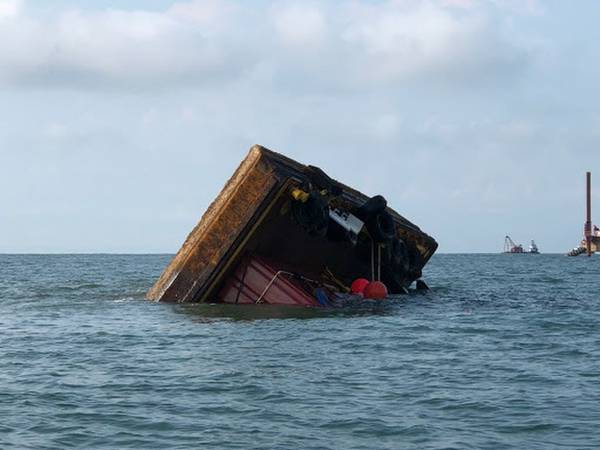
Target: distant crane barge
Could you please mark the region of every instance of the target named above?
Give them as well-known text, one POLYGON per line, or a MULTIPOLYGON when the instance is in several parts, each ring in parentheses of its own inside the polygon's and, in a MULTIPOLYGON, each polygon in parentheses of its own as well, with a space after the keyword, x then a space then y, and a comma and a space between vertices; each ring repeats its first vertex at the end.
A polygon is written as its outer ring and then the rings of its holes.
POLYGON ((510 237, 511 236, 506 235, 505 238, 504 249, 504 253, 524 253, 524 250, 522 245, 521 244, 517 245, 510 237))
POLYGON ((586 220, 584 226, 584 236, 579 246, 570 251, 567 255, 570 256, 577 256, 586 253, 590 256, 594 253, 600 251, 600 229, 596 226, 592 224, 591 213, 591 172, 586 172, 586 220))
POLYGON ((526 253, 533 254, 539 254, 539 250, 537 246, 533 239, 527 251, 524 250, 523 245, 517 244, 512 240, 510 236, 506 235, 504 245, 504 253, 515 254, 522 254, 526 253))

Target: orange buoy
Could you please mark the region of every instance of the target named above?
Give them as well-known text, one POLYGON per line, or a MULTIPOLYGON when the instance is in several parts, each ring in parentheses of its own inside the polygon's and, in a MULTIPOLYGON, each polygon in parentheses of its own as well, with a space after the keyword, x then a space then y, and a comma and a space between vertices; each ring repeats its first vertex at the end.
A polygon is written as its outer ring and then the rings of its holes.
POLYGON ((383 299, 387 296, 388 292, 386 286, 382 282, 378 281, 371 281, 365 288, 363 293, 365 298, 372 299, 383 299))
POLYGON ((365 289, 369 283, 368 279, 363 278, 359 278, 355 280, 354 280, 351 285, 351 293, 356 294, 363 294, 365 289))

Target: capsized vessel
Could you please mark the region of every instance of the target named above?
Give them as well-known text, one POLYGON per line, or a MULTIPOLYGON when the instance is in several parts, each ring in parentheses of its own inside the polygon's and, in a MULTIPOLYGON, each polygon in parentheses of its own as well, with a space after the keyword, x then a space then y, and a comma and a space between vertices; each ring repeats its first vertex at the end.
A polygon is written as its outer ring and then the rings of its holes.
POLYGON ((384 282, 390 294, 404 293, 410 284, 421 277, 423 268, 438 247, 437 242, 418 227, 389 207, 382 196, 369 197, 329 177, 319 168, 302 164, 256 144, 251 150, 184 242, 182 246, 146 296, 149 300, 172 302, 218 302, 240 304, 281 304, 311 306, 329 306, 337 294, 347 292, 352 281, 362 277, 384 282))

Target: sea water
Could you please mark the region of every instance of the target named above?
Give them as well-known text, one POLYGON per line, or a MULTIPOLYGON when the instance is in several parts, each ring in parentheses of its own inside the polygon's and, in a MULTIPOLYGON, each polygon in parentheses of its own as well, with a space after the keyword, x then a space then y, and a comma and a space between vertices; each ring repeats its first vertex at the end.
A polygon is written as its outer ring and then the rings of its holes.
POLYGON ((169 305, 144 301, 144 294, 171 258, 167 255, 0 255, 0 448, 73 448, 96 449, 146 448, 433 449, 509 449, 600 448, 600 256, 571 258, 560 255, 435 255, 423 274, 431 289, 382 302, 372 301, 343 310, 282 309, 267 306, 169 305))

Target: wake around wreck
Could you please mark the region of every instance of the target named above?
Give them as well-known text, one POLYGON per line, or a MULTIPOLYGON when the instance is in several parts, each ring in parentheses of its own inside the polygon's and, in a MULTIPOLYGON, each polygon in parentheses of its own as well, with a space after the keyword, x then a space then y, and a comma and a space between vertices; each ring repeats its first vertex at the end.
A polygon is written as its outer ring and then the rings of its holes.
POLYGON ((420 279, 423 268, 438 247, 436 241, 388 206, 386 200, 380 195, 371 198, 329 177, 318 167, 304 165, 263 147, 255 145, 188 236, 181 248, 146 295, 149 300, 180 303, 197 302, 240 304, 269 304, 311 306, 335 306, 353 294, 382 299, 387 294, 404 293, 416 279, 419 286, 426 286, 420 279))

